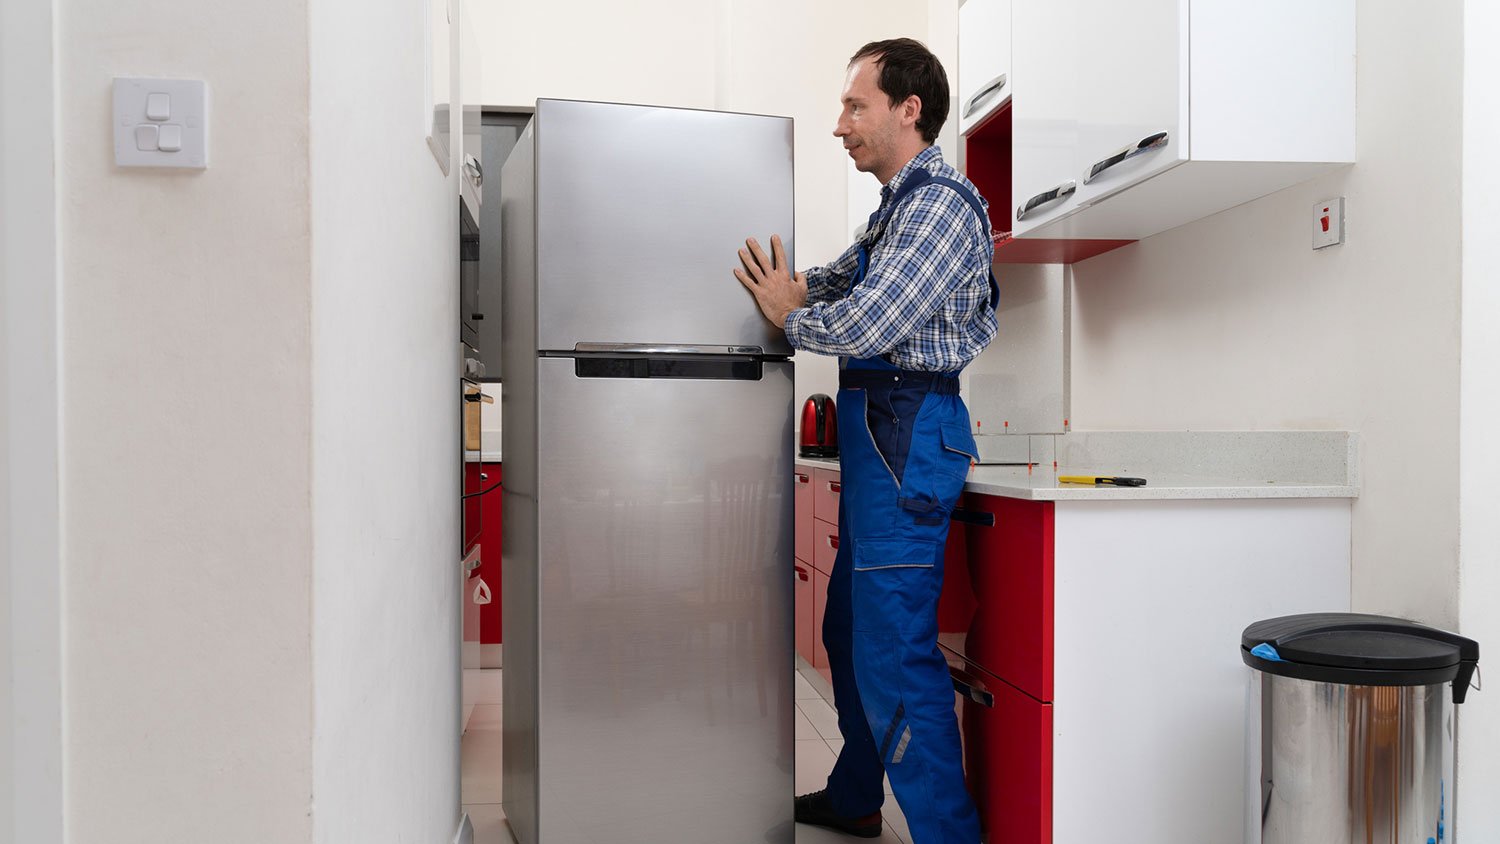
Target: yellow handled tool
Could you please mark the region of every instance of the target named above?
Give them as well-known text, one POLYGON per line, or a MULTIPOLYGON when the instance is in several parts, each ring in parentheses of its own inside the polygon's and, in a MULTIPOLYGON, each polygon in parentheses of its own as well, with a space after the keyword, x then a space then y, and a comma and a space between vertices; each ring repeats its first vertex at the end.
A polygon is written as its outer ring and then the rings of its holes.
POLYGON ((1138 487, 1146 485, 1146 480, 1138 477, 1102 476, 1062 476, 1058 477, 1058 482, 1063 483, 1095 485, 1093 486, 1106 485, 1138 487))

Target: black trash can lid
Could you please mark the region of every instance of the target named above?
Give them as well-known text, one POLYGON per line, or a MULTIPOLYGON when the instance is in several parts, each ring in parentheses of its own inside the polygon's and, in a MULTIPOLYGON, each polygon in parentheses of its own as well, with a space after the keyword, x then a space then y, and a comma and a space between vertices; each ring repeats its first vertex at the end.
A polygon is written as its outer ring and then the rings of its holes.
POLYGON ((1454 703, 1462 703, 1478 659, 1478 643, 1468 638, 1406 620, 1383 616, 1346 613, 1324 613, 1288 616, 1258 622, 1247 627, 1242 636, 1242 658, 1249 666, 1268 673, 1315 681, 1355 685, 1412 686, 1454 682, 1454 703))

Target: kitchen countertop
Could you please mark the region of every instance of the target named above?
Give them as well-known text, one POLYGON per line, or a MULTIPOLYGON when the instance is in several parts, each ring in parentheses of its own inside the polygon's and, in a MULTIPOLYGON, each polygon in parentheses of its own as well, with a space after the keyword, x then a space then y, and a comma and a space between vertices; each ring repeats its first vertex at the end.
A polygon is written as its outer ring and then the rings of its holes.
MULTIPOLYGON (((1336 498, 1359 497, 1355 435, 1345 432, 1092 432, 1059 435, 1057 469, 1049 463, 1030 466, 980 465, 972 468, 964 490, 968 492, 1027 500, 1076 501, 1135 500, 1336 498), (1058 475, 1136 476, 1148 480, 1145 487, 1092 486, 1058 483, 1058 475), (1086 453, 1099 462, 1068 461, 1069 455, 1086 453), (1200 466, 1209 470, 1199 474, 1189 470, 1200 466)), ((838 460, 795 458, 800 468, 838 469, 838 460)))

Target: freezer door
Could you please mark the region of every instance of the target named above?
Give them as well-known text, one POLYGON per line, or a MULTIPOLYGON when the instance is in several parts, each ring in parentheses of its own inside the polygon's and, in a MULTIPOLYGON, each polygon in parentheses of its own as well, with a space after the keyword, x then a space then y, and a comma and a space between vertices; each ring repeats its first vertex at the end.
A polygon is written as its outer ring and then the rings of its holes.
POLYGON ((793 589, 786 572, 792 556, 792 366, 785 362, 765 363, 760 380, 698 380, 694 378, 580 377, 574 359, 544 358, 538 361, 538 672, 540 835, 544 842, 791 842, 793 589))
POLYGON ((768 250, 771 234, 781 235, 793 267, 793 126, 790 118, 611 104, 541 100, 537 111, 538 316, 539 350, 574 350, 578 343, 757 346, 772 354, 791 354, 783 334, 760 314, 753 299, 732 275, 745 239, 754 235, 768 250))

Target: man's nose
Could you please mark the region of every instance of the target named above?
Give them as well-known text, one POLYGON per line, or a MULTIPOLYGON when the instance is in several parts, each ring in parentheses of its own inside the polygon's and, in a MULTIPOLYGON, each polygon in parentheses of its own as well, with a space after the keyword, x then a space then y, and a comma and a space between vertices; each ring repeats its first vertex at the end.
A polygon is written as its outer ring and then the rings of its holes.
POLYGON ((849 130, 846 126, 844 121, 841 117, 836 123, 833 132, 834 137, 842 138, 850 134, 849 130))

